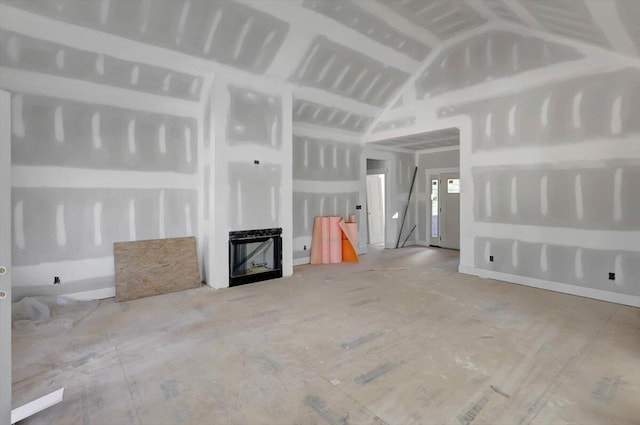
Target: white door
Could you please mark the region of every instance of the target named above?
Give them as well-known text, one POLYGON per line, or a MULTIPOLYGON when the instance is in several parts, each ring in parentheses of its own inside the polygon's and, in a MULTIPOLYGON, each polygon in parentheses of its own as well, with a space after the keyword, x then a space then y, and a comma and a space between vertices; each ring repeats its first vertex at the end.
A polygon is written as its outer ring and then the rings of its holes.
POLYGON ((428 204, 427 219, 427 226, 426 228, 430 230, 429 238, 431 246, 440 246, 439 218, 440 214, 439 195, 439 182, 440 176, 437 174, 428 176, 427 183, 428 192, 427 195, 427 199, 430 199, 430 204, 428 204))
POLYGON ((384 243, 384 224, 385 220, 384 203, 384 174, 379 174, 377 175, 367 175, 367 209, 368 217, 369 239, 369 244, 377 244, 384 243))
POLYGON ((440 232, 440 246, 444 248, 456 249, 460 250, 460 182, 459 173, 442 173, 440 177, 439 192, 438 196, 440 203, 440 224, 439 228, 440 232))
POLYGON ((10 155, 10 139, 11 135, 10 126, 10 96, 8 92, 0 90, 0 424, 9 424, 11 413, 11 387, 12 383, 11 372, 11 279, 10 271, 11 259, 11 205, 10 166, 11 162, 10 155))

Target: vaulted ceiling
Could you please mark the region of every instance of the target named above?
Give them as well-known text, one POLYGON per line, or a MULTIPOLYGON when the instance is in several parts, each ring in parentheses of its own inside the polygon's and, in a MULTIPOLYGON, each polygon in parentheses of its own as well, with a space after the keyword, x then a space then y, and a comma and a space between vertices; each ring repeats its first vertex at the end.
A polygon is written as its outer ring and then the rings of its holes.
MULTIPOLYGON (((381 125, 380 117, 401 100, 400 94, 410 86, 414 88, 418 99, 445 93, 460 87, 481 84, 490 79, 589 56, 637 60, 640 44, 640 2, 632 0, 582 0, 560 1, 524 0, 145 0, 2 0, 5 10, 41 16, 209 61, 293 85, 294 89, 293 119, 298 124, 320 126, 354 134, 363 134, 381 125)), ((200 72, 187 73, 170 59, 161 67, 80 49, 73 49, 55 42, 33 38, 0 16, 4 30, 0 31, 0 60, 3 67, 48 73, 202 102, 203 77, 200 72)))

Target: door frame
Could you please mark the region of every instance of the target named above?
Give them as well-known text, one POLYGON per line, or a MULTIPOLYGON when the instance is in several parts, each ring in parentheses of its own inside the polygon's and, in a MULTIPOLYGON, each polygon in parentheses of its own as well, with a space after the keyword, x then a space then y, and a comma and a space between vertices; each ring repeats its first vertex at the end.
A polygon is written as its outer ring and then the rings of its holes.
POLYGON ((425 227, 426 231, 425 237, 425 241, 429 241, 430 246, 440 247, 441 237, 442 236, 441 227, 442 222, 441 217, 442 206, 440 205, 442 186, 442 174, 449 173, 456 173, 460 174, 460 167, 451 167, 447 168, 426 169, 424 177, 428 190, 427 197, 430 201, 431 189, 431 176, 437 176, 439 181, 438 204, 439 215, 438 224, 439 227, 438 232, 438 239, 434 245, 434 241, 431 237, 432 224, 431 215, 431 201, 427 202, 428 211, 426 211, 426 220, 427 222, 425 227))
POLYGON ((11 409, 12 401, 11 397, 12 379, 11 338, 11 304, 12 300, 11 291, 11 211, 12 207, 11 200, 11 99, 9 92, 0 89, 0 234, 0 265, 6 267, 6 274, 0 277, 0 291, 7 293, 0 301, 0 423, 7 424, 11 423, 11 409))
POLYGON ((452 179, 456 179, 460 180, 460 172, 451 172, 449 173, 441 173, 439 180, 439 187, 445 188, 444 189, 441 197, 439 192, 438 201, 442 199, 446 201, 441 204, 439 202, 439 209, 441 216, 439 220, 439 231, 440 247, 448 249, 460 250, 460 192, 450 194, 448 191, 448 184, 447 180, 452 179), (448 202, 453 198, 457 198, 457 225, 453 228, 457 227, 457 239, 452 239, 450 234, 447 231, 451 219, 456 216, 447 208, 448 202))
POLYGON ((369 191, 368 184, 369 176, 383 176, 381 189, 382 193, 382 201, 381 205, 382 209, 381 213, 382 215, 382 244, 386 243, 386 212, 385 203, 387 194, 386 193, 386 173, 384 169, 376 169, 374 170, 370 170, 375 172, 375 174, 369 174, 369 170, 367 170, 367 174, 365 177, 367 181, 366 211, 367 223, 367 243, 371 245, 370 238, 371 231, 369 223, 369 213, 370 215, 369 206, 369 191))

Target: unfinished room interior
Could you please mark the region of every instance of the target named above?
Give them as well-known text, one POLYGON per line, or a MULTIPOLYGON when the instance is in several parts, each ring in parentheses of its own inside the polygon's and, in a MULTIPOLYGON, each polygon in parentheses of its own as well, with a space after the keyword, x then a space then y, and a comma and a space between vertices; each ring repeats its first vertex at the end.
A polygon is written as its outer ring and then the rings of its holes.
POLYGON ((205 425, 640 424, 640 0, 0 0, 0 424, 201 424, 205 425))

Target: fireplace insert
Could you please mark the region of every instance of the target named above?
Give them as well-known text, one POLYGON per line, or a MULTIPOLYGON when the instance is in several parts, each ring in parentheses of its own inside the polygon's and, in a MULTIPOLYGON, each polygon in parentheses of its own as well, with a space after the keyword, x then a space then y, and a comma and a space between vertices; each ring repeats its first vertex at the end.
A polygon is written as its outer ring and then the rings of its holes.
POLYGON ((229 287, 282 277, 282 228, 277 228, 240 231, 229 231, 229 287))

